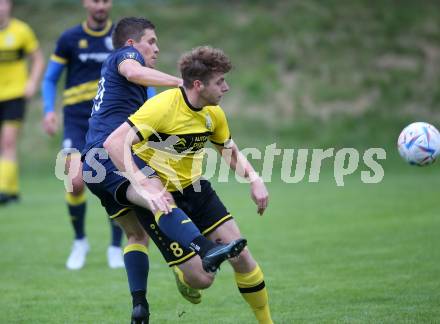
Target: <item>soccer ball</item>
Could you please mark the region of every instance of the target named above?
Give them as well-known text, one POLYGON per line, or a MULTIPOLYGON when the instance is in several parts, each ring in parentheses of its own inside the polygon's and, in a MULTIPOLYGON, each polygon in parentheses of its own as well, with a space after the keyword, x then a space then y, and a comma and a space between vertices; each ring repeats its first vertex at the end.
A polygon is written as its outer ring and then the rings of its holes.
POLYGON ((404 128, 400 134, 398 140, 398 149, 399 153, 403 159, 412 165, 425 166, 433 163, 440 153, 440 133, 435 127, 430 124, 423 122, 415 122, 404 128))

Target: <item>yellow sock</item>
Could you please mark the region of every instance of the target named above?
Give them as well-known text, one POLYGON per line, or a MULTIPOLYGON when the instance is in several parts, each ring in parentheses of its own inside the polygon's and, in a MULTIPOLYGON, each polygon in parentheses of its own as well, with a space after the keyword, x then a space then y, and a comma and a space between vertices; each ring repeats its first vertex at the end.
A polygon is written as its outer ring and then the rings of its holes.
POLYGON ((235 279, 240 292, 252 309, 257 319, 260 324, 274 324, 271 318, 267 291, 264 280, 263 273, 258 265, 257 265, 255 269, 248 273, 235 273, 235 279))
POLYGON ((65 199, 68 205, 75 206, 77 206, 82 204, 87 201, 86 191, 84 190, 80 195, 76 196, 69 192, 66 192, 65 197, 65 199))
POLYGON ((18 166, 16 162, 11 160, 1 159, 0 162, 0 192, 8 194, 18 194, 19 190, 18 175, 18 166))

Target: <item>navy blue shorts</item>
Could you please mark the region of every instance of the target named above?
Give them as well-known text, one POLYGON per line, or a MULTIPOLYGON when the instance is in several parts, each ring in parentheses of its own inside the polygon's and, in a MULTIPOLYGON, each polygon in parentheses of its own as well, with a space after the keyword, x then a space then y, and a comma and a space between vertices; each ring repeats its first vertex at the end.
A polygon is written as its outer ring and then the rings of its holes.
MULTIPOLYGON (((98 153, 93 151, 99 150, 96 147, 88 152, 83 161, 83 177, 86 184, 90 191, 98 197, 110 218, 115 218, 124 215, 129 212, 133 204, 128 201, 126 197, 126 192, 130 183, 128 179, 118 173, 118 170, 111 160, 110 158, 101 159, 98 153)), ((148 166, 145 162, 135 155, 132 155, 138 167, 149 177, 156 176, 155 171, 148 166)), ((106 149, 100 148, 104 153, 106 149)))
POLYGON ((63 113, 63 120, 64 130, 62 146, 63 150, 66 154, 78 151, 80 152, 84 149, 85 143, 86 134, 88 130, 88 120, 91 114, 93 102, 91 101, 65 107, 63 113))
POLYGON ((11 121, 15 122, 19 122, 23 121, 25 113, 25 99, 23 98, 18 98, 4 101, 0 101, 0 124, 3 122, 7 122, 11 121))

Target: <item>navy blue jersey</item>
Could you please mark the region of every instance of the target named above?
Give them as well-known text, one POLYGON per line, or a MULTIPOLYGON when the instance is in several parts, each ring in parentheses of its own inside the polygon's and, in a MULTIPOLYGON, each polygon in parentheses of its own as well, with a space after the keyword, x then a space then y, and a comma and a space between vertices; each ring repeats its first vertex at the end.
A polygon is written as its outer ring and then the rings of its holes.
POLYGON ((89 129, 86 136, 86 143, 83 155, 93 147, 101 147, 106 138, 118 127, 126 121, 129 116, 139 109, 147 99, 147 92, 144 87, 128 81, 118 70, 120 63, 127 59, 137 60, 142 66, 146 66, 142 55, 133 47, 127 46, 113 52, 103 64, 99 84, 98 92, 95 98, 91 116, 89 120, 89 129))
MULTIPOLYGON (((55 50, 50 60, 66 65, 67 71, 65 89, 63 96, 63 104, 67 110, 72 110, 72 114, 80 112, 73 110, 79 106, 91 108, 92 100, 96 94, 98 81, 100 77, 102 64, 110 54, 113 49, 111 35, 113 26, 110 20, 102 31, 94 31, 87 27, 86 23, 81 24, 67 30, 61 35, 57 42, 55 50)), ((87 119, 90 114, 90 109, 85 113, 87 119)))

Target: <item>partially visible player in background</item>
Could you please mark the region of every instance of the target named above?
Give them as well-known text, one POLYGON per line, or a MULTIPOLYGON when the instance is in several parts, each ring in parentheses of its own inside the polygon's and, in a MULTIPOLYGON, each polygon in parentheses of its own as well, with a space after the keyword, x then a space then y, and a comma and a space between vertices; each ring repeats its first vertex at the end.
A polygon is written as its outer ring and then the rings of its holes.
POLYGON ((11 16, 12 0, 0 0, 0 205, 19 200, 19 174, 17 150, 17 145, 21 124, 24 118, 26 100, 31 98, 37 92, 38 84, 44 68, 44 58, 37 39, 31 28, 25 23, 11 16), (31 64, 30 75, 28 76, 27 58, 30 58, 31 64))
MULTIPOLYGON (((66 192, 66 200, 75 236, 71 252, 66 263, 67 268, 73 270, 80 269, 84 266, 89 247, 85 231, 86 200, 85 187, 81 174, 82 166, 80 155, 85 143, 85 138, 88 128, 88 122, 98 86, 102 64, 113 49, 111 38, 113 26, 109 18, 109 14, 112 7, 112 0, 82 0, 87 13, 86 21, 65 31, 58 39, 55 50, 51 57, 47 67, 42 86, 42 92, 44 104, 44 112, 43 127, 47 134, 54 135, 58 129, 58 119, 55 112, 57 84, 64 69, 67 69, 65 88, 63 95, 64 134, 62 146, 66 157, 65 164, 66 170, 73 168, 80 171, 70 179, 72 186, 72 192, 66 192)), ((121 248, 122 232, 119 226, 111 221, 111 243, 107 250, 107 260, 110 268, 120 268, 124 267, 121 248)))

